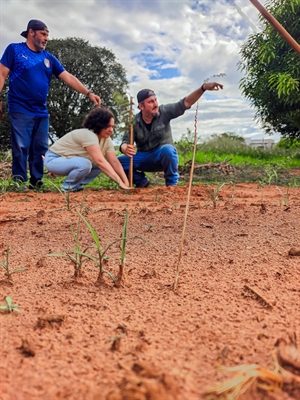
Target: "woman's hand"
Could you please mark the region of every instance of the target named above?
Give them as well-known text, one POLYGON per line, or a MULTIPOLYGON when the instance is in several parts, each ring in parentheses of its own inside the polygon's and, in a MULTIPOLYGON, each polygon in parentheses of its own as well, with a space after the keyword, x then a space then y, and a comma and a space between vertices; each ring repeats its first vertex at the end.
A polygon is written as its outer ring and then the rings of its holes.
POLYGON ((121 180, 118 182, 119 187, 126 190, 131 190, 132 188, 127 185, 121 180))

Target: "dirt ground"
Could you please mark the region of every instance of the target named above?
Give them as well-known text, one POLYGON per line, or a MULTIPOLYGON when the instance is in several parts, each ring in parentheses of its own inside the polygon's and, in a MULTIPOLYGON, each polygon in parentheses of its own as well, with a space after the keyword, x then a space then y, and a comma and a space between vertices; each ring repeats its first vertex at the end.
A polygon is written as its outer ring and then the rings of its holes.
MULTIPOLYGON (((8 282, 4 268, 0 267, 0 304, 5 305, 5 296, 10 296, 22 312, 0 312, 0 400, 192 400, 207 399, 206 389, 233 376, 233 372, 219 371, 219 365, 230 367, 255 364, 272 371, 276 365, 274 355, 294 344, 291 364, 286 360, 286 368, 292 371, 280 392, 268 392, 254 383, 240 399, 249 400, 288 400, 300 398, 300 356, 295 344, 300 345, 300 189, 251 184, 227 185, 221 187, 200 185, 193 186, 184 230, 189 185, 172 188, 154 187, 127 192, 120 190, 91 190, 70 194, 69 202, 59 193, 7 193, 0 195, 0 261, 5 262, 9 246, 9 270, 24 267, 28 269, 12 275, 13 285, 8 282), (74 266, 70 260, 48 255, 77 249, 70 225, 76 235, 78 225, 78 213, 79 209, 95 230, 103 248, 117 240, 107 251, 109 258, 104 268, 117 276, 121 257, 120 239, 127 209, 128 215, 126 255, 123 284, 118 289, 109 275, 104 274, 102 284, 97 283, 99 269, 91 259, 84 262, 78 277, 74 278, 74 266), (178 288, 175 292, 173 287, 177 266, 179 270, 178 288)), ((82 250, 95 256, 94 239, 86 224, 82 221, 77 241, 82 250)))

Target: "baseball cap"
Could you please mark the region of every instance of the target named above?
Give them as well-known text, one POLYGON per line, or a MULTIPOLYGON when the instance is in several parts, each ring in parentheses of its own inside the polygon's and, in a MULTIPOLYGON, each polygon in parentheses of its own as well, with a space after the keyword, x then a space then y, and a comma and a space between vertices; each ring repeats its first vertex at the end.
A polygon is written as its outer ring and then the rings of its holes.
POLYGON ((149 89, 144 89, 140 91, 139 91, 137 95, 137 99, 138 103, 140 103, 149 97, 154 96, 156 96, 154 92, 155 91, 153 91, 149 89))
POLYGON ((35 30, 44 30, 48 32, 49 32, 48 28, 47 28, 46 24, 39 20, 34 19, 29 21, 27 26, 27 30, 22 32, 20 35, 26 38, 27 38, 29 30, 30 29, 37 31, 35 30))

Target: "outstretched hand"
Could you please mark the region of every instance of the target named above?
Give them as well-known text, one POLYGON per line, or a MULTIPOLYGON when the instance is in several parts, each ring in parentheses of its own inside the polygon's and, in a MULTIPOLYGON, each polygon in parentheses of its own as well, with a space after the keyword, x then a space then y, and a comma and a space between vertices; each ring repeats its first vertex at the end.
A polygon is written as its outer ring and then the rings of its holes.
POLYGON ((208 82, 204 84, 204 89, 207 90, 214 91, 212 90, 218 91, 219 89, 223 89, 223 85, 219 83, 215 82, 208 82))
POLYGON ((99 106, 101 105, 101 98, 97 95, 91 92, 89 95, 90 100, 96 105, 99 106))

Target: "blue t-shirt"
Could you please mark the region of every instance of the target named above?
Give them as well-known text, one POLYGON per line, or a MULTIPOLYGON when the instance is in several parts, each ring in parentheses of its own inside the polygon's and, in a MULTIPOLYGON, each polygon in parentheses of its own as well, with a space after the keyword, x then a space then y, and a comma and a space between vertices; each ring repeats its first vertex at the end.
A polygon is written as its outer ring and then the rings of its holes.
POLYGON ((9 113, 17 112, 41 117, 48 116, 47 104, 46 104, 50 83, 53 75, 58 77, 65 69, 55 56, 44 50, 40 52, 35 52, 29 49, 26 43, 13 43, 8 46, 5 51, 0 62, 10 70, 9 76, 10 78, 9 84, 8 101, 9 113))

